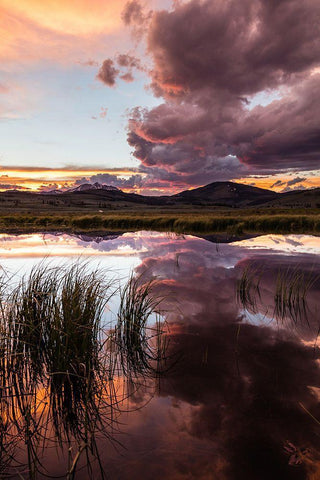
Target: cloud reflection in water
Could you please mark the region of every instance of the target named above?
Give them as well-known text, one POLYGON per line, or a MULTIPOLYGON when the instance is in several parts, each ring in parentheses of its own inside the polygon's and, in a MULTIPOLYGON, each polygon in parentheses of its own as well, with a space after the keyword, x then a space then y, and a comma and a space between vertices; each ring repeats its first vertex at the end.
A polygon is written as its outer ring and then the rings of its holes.
MULTIPOLYGON (((116 269, 118 257, 126 257, 127 263, 120 264, 128 274, 133 268, 136 275, 144 273, 146 279, 157 278, 157 293, 164 298, 162 307, 167 313, 170 342, 170 355, 176 360, 173 367, 160 381, 153 399, 140 410, 121 415, 121 440, 127 450, 118 452, 106 445, 103 466, 112 479, 194 479, 250 480, 275 478, 288 479, 313 479, 320 475, 319 440, 320 426, 314 419, 320 419, 319 393, 320 389, 319 349, 317 342, 319 323, 318 313, 320 284, 319 277, 311 286, 307 294, 308 322, 294 322, 291 317, 273 321, 276 278, 279 272, 298 268, 307 275, 319 275, 320 240, 316 237, 300 236, 266 236, 233 243, 214 244, 196 237, 145 233, 127 233, 109 240, 46 235, 37 239, 15 237, 16 245, 7 257, 4 251, 2 267, 8 260, 12 268, 17 257, 37 250, 37 241, 49 252, 55 250, 57 242, 63 259, 72 251, 97 256, 102 265, 107 265, 111 258, 116 269), (259 298, 256 307, 260 322, 250 321, 250 316, 236 300, 237 281, 247 266, 261 273, 259 298), (27 248, 19 248, 19 242, 26 242, 27 248)), ((150 395, 149 389, 137 392, 128 400, 131 411, 143 405, 150 395)), ((80 471, 76 478, 86 478, 80 471)))

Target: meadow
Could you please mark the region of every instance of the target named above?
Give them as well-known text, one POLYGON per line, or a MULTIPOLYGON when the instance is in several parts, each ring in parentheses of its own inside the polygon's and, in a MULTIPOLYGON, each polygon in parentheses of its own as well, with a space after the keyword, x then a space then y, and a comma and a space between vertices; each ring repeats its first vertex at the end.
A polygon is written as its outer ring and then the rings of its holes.
POLYGON ((182 211, 169 211, 153 209, 153 211, 147 210, 113 211, 106 213, 69 213, 57 212, 56 214, 43 212, 37 213, 28 213, 20 212, 9 214, 0 214, 0 228, 2 232, 14 232, 18 233, 42 231, 60 231, 80 233, 85 232, 123 231, 146 230, 167 231, 179 233, 194 234, 226 233, 230 234, 259 233, 303 233, 318 234, 320 230, 320 215, 318 209, 306 210, 263 209, 223 210, 194 210, 190 212, 182 211))

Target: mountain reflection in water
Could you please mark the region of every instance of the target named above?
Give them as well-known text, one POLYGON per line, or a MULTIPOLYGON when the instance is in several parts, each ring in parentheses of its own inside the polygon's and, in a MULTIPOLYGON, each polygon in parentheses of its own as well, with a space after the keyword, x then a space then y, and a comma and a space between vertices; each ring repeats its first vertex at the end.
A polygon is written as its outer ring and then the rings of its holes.
MULTIPOLYGON (((154 295, 162 301, 160 306, 166 321, 166 356, 170 365, 160 377, 137 372, 129 379, 130 367, 116 379, 115 391, 122 392, 115 417, 110 412, 104 429, 97 429, 96 446, 100 453, 99 463, 92 461, 92 477, 99 479, 103 471, 108 479, 220 479, 225 480, 320 479, 320 378, 318 336, 319 332, 320 256, 320 238, 298 235, 283 236, 272 235, 226 243, 213 243, 196 237, 137 232, 105 240, 49 235, 2 236, 0 242, 1 266, 21 276, 49 253, 58 264, 81 254, 93 259, 92 265, 112 268, 112 276, 119 270, 122 283, 132 272, 145 283, 155 278, 154 295)), ((42 434, 38 444, 43 468, 37 478, 47 478, 46 475, 67 477, 69 446, 74 460, 79 448, 76 443, 62 443, 61 448, 49 446, 41 451, 42 434)), ((76 471, 69 470, 69 478, 88 479, 87 456, 80 451, 76 471)), ((14 460, 25 462, 25 445, 21 442, 16 447, 14 460)), ((23 468, 7 471, 11 478, 31 478, 23 468)), ((53 441, 56 434, 52 428, 45 434, 53 441)), ((8 440, 2 431, 2 444, 8 440)), ((1 474, 6 478, 5 469, 1 474)))

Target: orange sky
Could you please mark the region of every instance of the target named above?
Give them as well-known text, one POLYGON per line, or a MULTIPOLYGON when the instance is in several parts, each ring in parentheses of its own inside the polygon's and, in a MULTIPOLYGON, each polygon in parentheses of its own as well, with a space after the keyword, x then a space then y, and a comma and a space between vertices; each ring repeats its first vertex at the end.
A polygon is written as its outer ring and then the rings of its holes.
POLYGON ((14 184, 23 188, 24 189, 29 189, 33 191, 39 190, 42 186, 51 186, 52 189, 73 186, 75 181, 83 178, 87 178, 97 174, 105 173, 115 175, 125 179, 132 175, 132 170, 124 169, 97 169, 81 168, 77 169, 67 168, 63 169, 27 168, 20 168, 0 167, 0 190, 3 191, 7 189, 6 185, 10 186, 10 185, 14 184))
POLYGON ((103 32, 107 33, 115 30, 119 28, 121 24, 121 20, 120 15, 126 0, 90 0, 45 0, 1 0, 1 5, 9 12, 13 15, 20 15, 39 25, 57 32, 84 35, 91 33, 103 32))
MULTIPOLYGON (((73 58, 76 54, 80 55, 85 49, 90 54, 96 54, 97 50, 107 52, 109 43, 105 41, 105 36, 117 34, 123 27, 121 20, 121 12, 125 4, 125 0, 68 0, 0 0, 0 34, 1 38, 0 49, 0 57, 7 61, 18 60, 23 63, 30 61, 38 61, 42 59, 64 62, 73 58)), ((113 48, 115 42, 109 47, 113 48)))
MULTIPOLYGON (((279 185, 273 186, 279 179, 282 183, 286 183, 299 175, 292 176, 284 175, 275 175, 270 177, 265 177, 259 178, 253 177, 237 179, 237 182, 249 185, 253 185, 261 188, 268 189, 280 192, 285 188, 285 185, 279 185)), ((297 187, 302 188, 316 188, 320 186, 320 175, 314 175, 316 176, 311 176, 300 182, 296 184, 297 187)))

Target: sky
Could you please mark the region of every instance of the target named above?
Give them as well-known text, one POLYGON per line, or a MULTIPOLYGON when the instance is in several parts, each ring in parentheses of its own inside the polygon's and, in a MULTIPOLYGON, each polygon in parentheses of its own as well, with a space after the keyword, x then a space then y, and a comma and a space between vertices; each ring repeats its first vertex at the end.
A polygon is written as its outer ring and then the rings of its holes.
POLYGON ((64 189, 87 182, 98 182, 117 186, 124 190, 147 194, 172 193, 217 181, 233 181, 283 191, 320 186, 320 5, 319 0, 136 0, 0 0, 0 190, 15 188, 37 190, 64 189))

